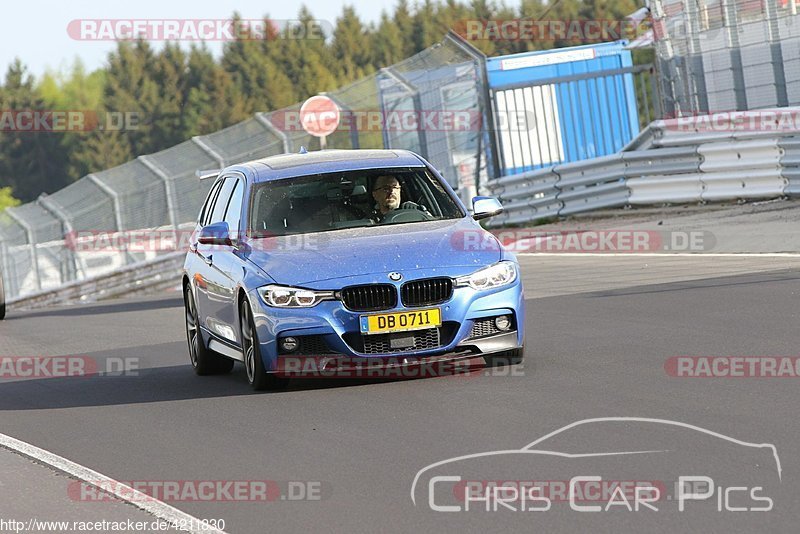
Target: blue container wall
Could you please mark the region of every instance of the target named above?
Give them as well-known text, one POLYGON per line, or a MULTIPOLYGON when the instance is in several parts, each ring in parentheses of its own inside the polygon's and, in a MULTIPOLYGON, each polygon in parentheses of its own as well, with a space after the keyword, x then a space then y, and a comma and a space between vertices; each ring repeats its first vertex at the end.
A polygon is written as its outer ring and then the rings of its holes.
MULTIPOLYGON (((554 87, 561 135, 562 162, 578 161, 616 153, 639 133, 639 122, 633 75, 627 74, 603 76, 603 72, 632 66, 631 52, 624 49, 627 41, 618 42, 504 56, 487 59, 489 85, 495 95, 496 91, 535 85, 538 81, 549 80, 554 87), (590 59, 502 70, 503 60, 560 54, 593 49, 595 57, 590 59), (597 73, 598 77, 568 82, 558 82, 556 78, 586 73, 597 73)), ((538 165, 518 166, 506 158, 504 174, 514 174, 559 163, 554 161, 538 165)), ((501 153, 505 147, 499 146, 501 153)))

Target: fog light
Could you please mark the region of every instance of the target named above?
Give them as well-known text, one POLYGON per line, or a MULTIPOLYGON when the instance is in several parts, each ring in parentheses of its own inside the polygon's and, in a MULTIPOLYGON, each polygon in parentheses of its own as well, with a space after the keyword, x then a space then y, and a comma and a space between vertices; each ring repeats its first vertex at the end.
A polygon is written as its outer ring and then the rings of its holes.
POLYGON ((293 352, 298 349, 299 344, 297 339, 293 337, 287 337, 282 339, 280 343, 282 350, 289 353, 293 352))
POLYGON ((506 331, 510 330, 511 326, 511 319, 507 316, 500 316, 495 319, 495 325, 498 329, 502 331, 506 331))

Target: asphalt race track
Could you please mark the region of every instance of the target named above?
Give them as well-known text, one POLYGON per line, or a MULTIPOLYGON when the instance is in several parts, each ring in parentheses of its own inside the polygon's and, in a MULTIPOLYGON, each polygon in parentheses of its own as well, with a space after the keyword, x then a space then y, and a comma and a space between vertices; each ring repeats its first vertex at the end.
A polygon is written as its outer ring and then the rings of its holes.
MULTIPOLYGON (((178 292, 162 297, 11 314, 0 326, 0 356, 87 356, 102 369, 125 362, 138 368, 127 375, 0 380, 0 431, 48 450, 121 481, 274 481, 281 492, 269 500, 181 500, 170 504, 201 519, 224 518, 228 533, 299 531, 392 532, 441 529, 480 532, 513 528, 536 532, 615 531, 796 532, 800 500, 800 421, 797 417, 798 378, 690 378, 669 376, 669 358, 679 356, 798 356, 800 276, 795 257, 609 257, 526 256, 522 258, 527 300, 527 352, 524 367, 420 379, 311 379, 293 382, 287 392, 250 393, 240 364, 227 376, 197 377, 192 373, 185 347, 182 307, 178 292), (667 491, 654 510, 617 506, 598 512, 574 511, 564 499, 555 498, 547 510, 482 509, 478 500, 470 511, 444 512, 430 509, 431 482, 427 472, 412 489, 417 473, 430 464, 473 453, 517 450, 562 427, 588 418, 626 418, 671 420, 688 426, 643 421, 591 422, 542 443, 547 450, 574 453, 658 450, 658 454, 581 457, 570 463, 562 456, 514 454, 451 466, 442 473, 470 480, 568 481, 575 476, 601 475, 606 480, 664 480, 667 491), (716 483, 712 497, 687 501, 681 512, 669 482, 676 476, 708 476, 716 483), (740 486, 771 498, 770 511, 728 511, 737 507, 752 509, 765 503, 741 498, 740 486), (781 470, 767 449, 741 444, 775 444, 781 470), (688 425, 735 439, 738 443, 695 430, 688 425)), ((452 501, 452 495, 436 495, 434 502, 452 501)), ((74 506, 90 508, 98 503, 77 501, 74 506)))

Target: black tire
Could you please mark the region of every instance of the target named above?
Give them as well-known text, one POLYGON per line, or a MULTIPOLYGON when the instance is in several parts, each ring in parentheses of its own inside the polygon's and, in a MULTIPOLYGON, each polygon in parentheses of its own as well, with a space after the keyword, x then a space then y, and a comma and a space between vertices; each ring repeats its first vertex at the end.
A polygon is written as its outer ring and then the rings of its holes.
POLYGON ((233 360, 220 355, 208 349, 205 345, 199 326, 199 321, 197 309, 191 287, 187 285, 184 294, 185 319, 188 347, 190 359, 196 374, 203 376, 207 375, 222 374, 230 372, 234 364, 233 360))
POLYGON ((240 306, 240 318, 242 346, 247 379, 251 387, 256 391, 284 389, 290 383, 288 378, 267 373, 259 352, 256 348, 259 344, 253 316, 247 301, 243 300, 240 306))
POLYGON ((5 295, 3 281, 2 277, 2 273, 0 273, 0 320, 4 319, 6 315, 6 308, 5 295))
POLYGON ((488 367, 495 367, 511 365, 517 365, 523 362, 524 358, 524 346, 519 348, 494 354, 484 356, 484 361, 488 367))

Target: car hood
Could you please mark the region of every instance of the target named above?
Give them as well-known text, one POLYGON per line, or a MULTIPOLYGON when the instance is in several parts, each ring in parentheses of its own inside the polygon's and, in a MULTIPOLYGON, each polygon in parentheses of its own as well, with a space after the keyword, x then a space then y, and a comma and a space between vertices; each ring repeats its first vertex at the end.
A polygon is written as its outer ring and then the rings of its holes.
POLYGON ((470 219, 463 219, 380 226, 253 240, 247 257, 280 285, 299 285, 367 274, 418 269, 457 267, 479 267, 501 261, 501 248, 496 239, 470 219))

